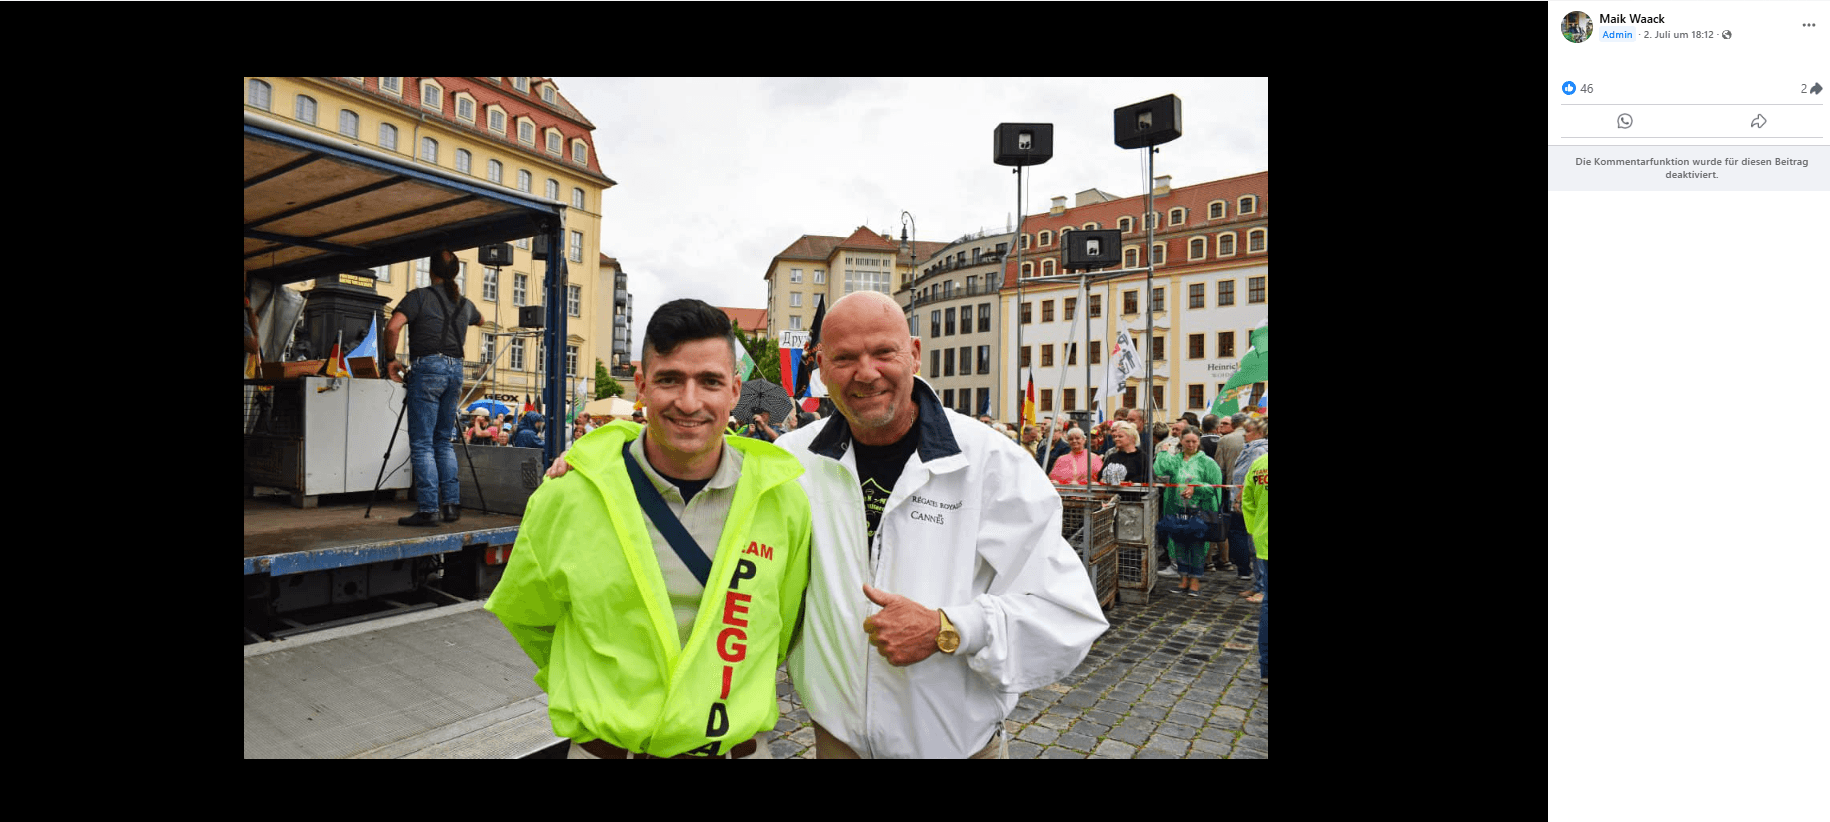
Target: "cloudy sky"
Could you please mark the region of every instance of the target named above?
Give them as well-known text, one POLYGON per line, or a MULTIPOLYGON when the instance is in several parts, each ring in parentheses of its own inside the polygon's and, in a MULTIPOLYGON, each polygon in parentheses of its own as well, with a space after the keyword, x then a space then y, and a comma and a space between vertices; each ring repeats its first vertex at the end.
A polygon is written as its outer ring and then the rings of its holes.
POLYGON ((1113 109, 1175 93, 1183 103, 1183 137, 1158 147, 1155 173, 1172 175, 1175 187, 1268 170, 1267 80, 1196 78, 872 78, 672 79, 556 77, 559 91, 597 127, 593 135, 602 170, 619 184, 604 193, 601 249, 623 264, 636 305, 633 343, 639 345, 649 313, 666 301, 687 296, 730 307, 764 307, 765 273, 772 258, 804 234, 847 236, 860 225, 899 238, 905 210, 912 217, 916 239, 947 242, 979 229, 1003 230, 1018 217, 1017 176, 992 161, 993 131, 1000 122, 1053 123, 1054 158, 1024 171, 1023 211, 1045 213, 1052 199, 1095 187, 1120 197, 1141 195, 1147 187, 1144 150, 1118 148, 1113 141, 1113 109))

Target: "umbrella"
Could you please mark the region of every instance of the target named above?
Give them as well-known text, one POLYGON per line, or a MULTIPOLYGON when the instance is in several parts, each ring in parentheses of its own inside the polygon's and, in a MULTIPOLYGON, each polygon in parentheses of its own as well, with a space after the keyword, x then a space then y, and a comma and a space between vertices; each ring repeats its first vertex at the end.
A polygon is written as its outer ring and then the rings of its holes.
POLYGON ((620 397, 608 397, 587 402, 583 408, 583 413, 593 416, 605 416, 628 417, 633 413, 634 409, 633 403, 620 397))
POLYGON ((481 400, 470 404, 465 410, 465 415, 470 415, 480 411, 490 415, 499 414, 510 415, 514 414, 514 409, 502 402, 491 400, 481 400))
POLYGON ((738 419, 747 423, 754 407, 760 406, 769 412, 772 424, 778 424, 787 417, 793 407, 791 400, 783 386, 762 378, 750 380, 744 383, 734 412, 738 419))

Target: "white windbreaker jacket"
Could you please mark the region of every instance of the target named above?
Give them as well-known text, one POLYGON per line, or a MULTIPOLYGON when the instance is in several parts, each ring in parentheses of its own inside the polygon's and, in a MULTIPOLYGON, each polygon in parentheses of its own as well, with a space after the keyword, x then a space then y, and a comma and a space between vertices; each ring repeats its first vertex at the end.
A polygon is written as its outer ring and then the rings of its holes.
POLYGON ((942 408, 931 386, 917 377, 914 386, 920 441, 885 504, 874 553, 866 543, 866 521, 849 424, 838 414, 783 436, 776 443, 800 459, 813 517, 812 571, 807 588, 802 637, 788 660, 794 684, 813 719, 864 758, 963 758, 985 747, 1023 692, 1054 682, 1078 665, 1107 624, 1085 568, 1061 534, 1062 510, 1059 496, 1030 454, 981 422, 942 408), (869 643, 863 620, 881 610, 862 591, 865 584, 944 610, 962 636, 955 654, 936 653, 908 667, 892 667, 869 643))

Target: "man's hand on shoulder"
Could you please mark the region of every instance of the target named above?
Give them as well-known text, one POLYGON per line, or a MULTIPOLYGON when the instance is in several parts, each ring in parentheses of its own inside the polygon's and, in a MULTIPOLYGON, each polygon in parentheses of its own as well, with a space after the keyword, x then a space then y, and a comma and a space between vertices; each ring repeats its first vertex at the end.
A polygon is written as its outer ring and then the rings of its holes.
POLYGON ((939 612, 904 596, 885 592, 865 584, 862 591, 872 601, 884 609, 864 621, 864 627, 872 645, 894 666, 905 666, 917 663, 938 651, 937 637, 940 629, 939 612))
POLYGON ((545 474, 546 478, 557 478, 562 477, 566 474, 570 467, 565 458, 566 454, 569 453, 569 448, 567 451, 563 451, 559 458, 554 461, 553 465, 549 467, 545 474))

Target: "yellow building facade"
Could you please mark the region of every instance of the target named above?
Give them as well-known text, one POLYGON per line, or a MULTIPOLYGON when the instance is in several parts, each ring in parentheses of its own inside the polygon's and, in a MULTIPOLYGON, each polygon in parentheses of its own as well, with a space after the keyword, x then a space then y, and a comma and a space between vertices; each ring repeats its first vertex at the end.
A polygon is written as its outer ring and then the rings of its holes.
MULTIPOLYGON (((601 171, 591 137, 595 126, 565 100, 549 77, 271 77, 244 77, 244 110, 360 146, 566 205, 564 230, 567 280, 562 293, 545 295, 546 262, 533 259, 532 238, 515 241, 512 264, 495 271, 478 265, 476 248, 454 250, 460 261, 459 287, 485 317, 479 333, 467 334, 465 353, 465 397, 508 401, 540 394, 546 355, 564 356, 570 397, 581 378, 592 392, 596 358, 611 362, 611 340, 598 338, 599 316, 613 311, 614 290, 600 271, 601 197, 616 183, 601 171), (563 301, 567 312, 564 352, 545 352, 539 329, 519 327, 520 306, 544 305, 549 298, 563 301)), ((375 290, 390 300, 378 319, 381 326, 408 291, 429 284, 429 258, 372 269, 375 290)), ((298 283, 287 287, 309 292, 312 283, 298 283)))
POLYGON ((907 285, 912 276, 915 259, 925 259, 945 244, 929 242, 911 242, 906 249, 902 243, 861 225, 849 236, 804 235, 773 258, 764 274, 767 285, 767 327, 770 338, 779 343, 782 331, 811 332, 816 310, 821 299, 828 306, 852 291, 873 290, 889 295, 907 285))

